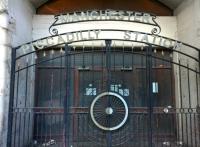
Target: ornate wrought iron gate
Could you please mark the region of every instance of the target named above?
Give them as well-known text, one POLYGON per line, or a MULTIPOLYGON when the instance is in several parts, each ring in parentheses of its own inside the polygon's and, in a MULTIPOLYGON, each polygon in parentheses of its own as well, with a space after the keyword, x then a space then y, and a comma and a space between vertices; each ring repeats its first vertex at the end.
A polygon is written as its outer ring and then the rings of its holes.
POLYGON ((13 101, 10 111, 10 133, 8 137, 10 138, 10 146, 18 147, 33 146, 46 146, 87 147, 152 147, 170 146, 173 147, 183 146, 188 147, 196 147, 200 146, 199 119, 199 59, 172 48, 163 48, 148 44, 141 43, 135 47, 127 41, 122 41, 120 46, 115 44, 116 40, 103 40, 100 46, 94 46, 93 43, 89 46, 77 47, 66 43, 64 48, 58 49, 58 47, 34 51, 30 53, 13 52, 13 57, 12 90, 11 97, 13 101), (178 54, 183 57, 187 58, 186 62, 179 59, 173 58, 178 54))
MULTIPOLYGON (((173 85, 172 68, 171 63, 161 62, 158 58, 156 63, 154 63, 154 68, 152 62, 156 60, 151 56, 152 52, 152 48, 150 45, 142 48, 142 50, 136 51, 131 48, 119 47, 117 48, 111 47, 111 40, 107 40, 104 47, 94 50, 94 48, 87 50, 85 47, 81 52, 81 60, 77 57, 77 53, 71 55, 71 49, 67 48, 69 55, 65 55, 69 58, 66 66, 70 69, 67 69, 69 77, 73 77, 68 79, 68 93, 67 97, 69 106, 65 106, 68 120, 66 123, 70 125, 71 131, 67 130, 66 139, 68 146, 94 146, 95 143, 98 146, 133 146, 133 141, 135 146, 148 146, 162 145, 165 139, 169 141, 175 138, 175 127, 173 123, 175 120, 173 115, 159 115, 164 111, 159 107, 173 106, 173 99, 174 95, 172 89, 173 85), (165 78, 162 82, 166 82, 165 89, 163 89, 161 80, 159 81, 160 87, 163 91, 161 92, 160 96, 156 96, 158 92, 158 82, 160 74, 165 74, 165 78), (75 84, 76 78, 80 80, 75 84), (79 89, 75 92, 73 91, 77 88, 79 89), (80 63, 75 62, 79 59, 80 63), (75 64, 70 62, 74 60, 75 64), (159 68, 160 65, 164 66, 159 68), (74 76, 75 72, 77 77, 74 76), (154 93, 154 100, 153 97, 153 91, 154 93)), ((170 59, 170 52, 166 51, 166 58, 170 59)), ((162 54, 162 52, 158 50, 158 56, 162 54)))

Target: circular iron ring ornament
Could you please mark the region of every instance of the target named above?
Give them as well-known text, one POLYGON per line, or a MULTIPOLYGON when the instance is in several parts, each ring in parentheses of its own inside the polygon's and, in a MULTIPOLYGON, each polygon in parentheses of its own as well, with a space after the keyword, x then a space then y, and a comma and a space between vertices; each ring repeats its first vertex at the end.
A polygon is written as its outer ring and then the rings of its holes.
POLYGON ((91 118, 94 124, 99 128, 106 131, 112 131, 116 130, 120 128, 126 123, 128 116, 128 106, 126 102, 123 98, 123 97, 118 94, 111 92, 105 92, 100 94, 96 97, 94 99, 92 102, 90 109, 90 112, 91 118), (96 119, 101 117, 96 117, 96 111, 95 111, 97 103, 104 101, 104 102, 106 101, 108 102, 107 98, 110 99, 111 103, 109 106, 101 106, 99 111, 102 118, 102 115, 104 118, 109 119, 109 120, 100 120, 96 119), (109 124, 114 126, 107 126, 103 125, 104 122, 108 122, 109 121, 115 121, 115 123, 114 123, 109 124), (120 109, 119 107, 114 107, 119 105, 120 105, 120 109), (118 113, 118 109, 122 110, 118 113), (116 121, 114 120, 115 118, 116 120, 116 121), (116 106, 111 106, 114 105, 116 106), (116 123, 117 121, 117 125, 116 123), (111 97, 113 98, 110 98, 111 97))

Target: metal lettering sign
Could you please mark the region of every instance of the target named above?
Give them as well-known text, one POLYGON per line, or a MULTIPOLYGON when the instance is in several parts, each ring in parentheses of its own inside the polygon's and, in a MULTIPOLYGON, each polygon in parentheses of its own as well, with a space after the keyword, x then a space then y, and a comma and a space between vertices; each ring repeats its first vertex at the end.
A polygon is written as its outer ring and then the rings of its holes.
POLYGON ((65 14, 57 15, 54 17, 55 19, 54 23, 50 26, 49 31, 50 34, 53 35, 58 35, 59 33, 57 28, 55 27, 57 26, 65 24, 81 22, 92 21, 122 21, 129 22, 140 23, 153 26, 155 27, 151 30, 152 34, 158 34, 161 32, 161 28, 160 27, 156 21, 156 15, 148 13, 140 12, 129 11, 119 10, 97 10, 99 11, 93 10, 93 11, 77 12, 69 13, 65 14))
POLYGON ((182 43, 178 41, 164 37, 156 35, 153 35, 148 33, 140 32, 125 30, 117 30, 107 29, 104 29, 100 30, 87 30, 72 32, 65 33, 63 34, 55 35, 37 40, 35 41, 21 46, 20 48, 24 50, 28 50, 35 47, 40 50, 45 48, 48 47, 56 45, 74 42, 92 40, 98 40, 113 39, 117 40, 134 41, 144 43, 151 44, 168 48, 170 47, 175 48, 180 48, 182 45, 182 43), (116 38, 111 36, 105 38, 106 34, 111 33, 111 35, 114 31, 120 37, 116 38))

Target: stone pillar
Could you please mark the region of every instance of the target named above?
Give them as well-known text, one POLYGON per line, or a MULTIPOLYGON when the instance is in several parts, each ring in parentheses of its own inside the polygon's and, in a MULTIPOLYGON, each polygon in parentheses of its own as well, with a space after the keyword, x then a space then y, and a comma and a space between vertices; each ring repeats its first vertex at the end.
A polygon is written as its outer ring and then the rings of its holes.
POLYGON ((10 66, 11 60, 11 33, 9 30, 9 19, 7 5, 7 0, 1 0, 0 3, 0 35, 1 33, 0 42, 0 146, 2 147, 6 147, 7 137, 8 112, 9 104, 9 98, 10 76, 10 70, 11 64, 10 66))

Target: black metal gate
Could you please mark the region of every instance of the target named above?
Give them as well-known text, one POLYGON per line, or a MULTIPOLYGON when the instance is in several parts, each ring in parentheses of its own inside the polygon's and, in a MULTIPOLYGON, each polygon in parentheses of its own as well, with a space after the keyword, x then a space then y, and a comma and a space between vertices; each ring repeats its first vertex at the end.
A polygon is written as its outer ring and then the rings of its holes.
POLYGON ((13 101, 10 111, 10 132, 8 136, 10 140, 10 146, 17 147, 41 146, 90 147, 156 147, 167 146, 176 147, 180 146, 189 147, 196 147, 200 146, 199 119, 199 62, 198 58, 193 57, 175 49, 158 47, 151 44, 140 43, 134 44, 133 42, 112 40, 103 40, 99 41, 94 41, 89 47, 85 41, 82 47, 71 44, 67 44, 43 50, 37 50, 30 53, 13 52, 13 65, 11 98, 13 101), (175 62, 175 57, 178 53, 180 56, 175 62), (187 60, 182 61, 183 55, 187 60), (100 41, 100 45, 93 45, 100 41))
MULTIPOLYGON (((172 88, 173 84, 172 77, 172 68, 171 64, 158 59, 153 68, 153 60, 156 60, 151 56, 152 52, 152 48, 150 45, 138 50, 137 49, 121 47, 115 48, 111 47, 111 40, 106 41, 106 46, 96 50, 83 48, 85 49, 81 53, 81 61, 79 64, 68 62, 67 63, 69 77, 73 77, 76 69, 80 78, 78 83, 79 85, 74 85, 76 78, 70 78, 68 82, 69 92, 68 99, 69 101, 75 99, 75 102, 69 102, 68 111, 73 112, 74 113, 69 113, 68 120, 72 130, 68 131, 68 146, 92 146, 97 143, 100 146, 133 146, 133 141, 135 146, 153 146, 153 144, 162 145, 162 144, 166 138, 170 142, 175 136, 175 131, 173 115, 165 116, 167 115, 158 115, 164 111, 158 107, 173 106, 173 93, 172 88), (158 97, 158 81, 160 77, 155 76, 163 76, 160 74, 165 74, 165 78, 163 82, 166 82, 165 89, 162 86, 162 81, 159 81, 160 87, 162 87, 162 93, 158 97), (76 96, 71 93, 75 88, 79 88, 76 96), (125 101, 125 105, 123 103, 119 98, 121 97, 125 101), (158 69, 156 69, 160 64, 164 64, 158 69), (126 105, 129 107, 127 111, 125 106, 126 105), (154 132, 155 127, 157 131, 154 132), (154 100, 153 97, 153 91, 154 93, 154 100), (126 112, 128 118, 126 118, 126 112)), ((72 57, 76 61, 78 57, 69 53, 70 62, 72 57)), ((170 61, 170 52, 166 51, 165 53, 168 58, 170 61)), ((158 56, 162 54, 162 51, 158 51, 158 56)))

